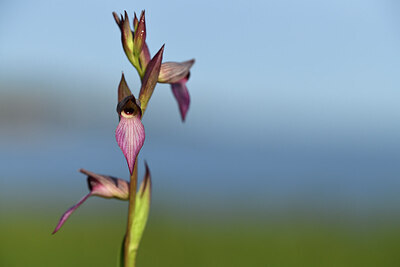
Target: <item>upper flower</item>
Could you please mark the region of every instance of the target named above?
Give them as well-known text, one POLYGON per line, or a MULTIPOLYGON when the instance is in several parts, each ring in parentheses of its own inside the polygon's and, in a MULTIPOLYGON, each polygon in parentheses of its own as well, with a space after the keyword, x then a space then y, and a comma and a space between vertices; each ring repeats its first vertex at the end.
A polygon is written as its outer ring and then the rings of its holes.
POLYGON ((190 75, 190 69, 194 63, 194 59, 183 62, 167 62, 161 64, 163 47, 160 50, 152 59, 146 41, 146 34, 145 13, 143 10, 138 20, 135 12, 134 16, 133 25, 134 31, 131 30, 127 13, 120 17, 114 12, 114 18, 121 31, 121 38, 125 53, 128 59, 137 70, 142 80, 142 89, 139 97, 143 114, 157 82, 162 83, 170 83, 172 91, 177 101, 182 119, 184 122, 190 103, 190 98, 186 83, 190 75), (151 88, 144 91, 143 88, 151 88))
POLYGON ((164 62, 161 66, 160 74, 158 78, 158 82, 163 83, 167 83, 171 84, 171 88, 174 95, 177 101, 181 115, 182 121, 185 121, 186 115, 189 108, 190 102, 190 98, 186 83, 188 81, 190 74, 190 69, 196 60, 192 59, 181 63, 175 62, 164 62))
POLYGON ((140 60, 141 55, 143 50, 145 50, 142 58, 145 59, 145 51, 149 56, 147 45, 145 44, 146 36, 145 13, 143 10, 141 14, 140 20, 138 20, 135 13, 134 24, 134 31, 132 31, 130 27, 129 18, 125 10, 124 16, 120 15, 120 18, 114 11, 113 14, 114 18, 119 27, 121 31, 121 39, 122 43, 125 53, 129 60, 137 70, 142 78, 147 64, 150 59, 146 60, 147 62, 140 60))

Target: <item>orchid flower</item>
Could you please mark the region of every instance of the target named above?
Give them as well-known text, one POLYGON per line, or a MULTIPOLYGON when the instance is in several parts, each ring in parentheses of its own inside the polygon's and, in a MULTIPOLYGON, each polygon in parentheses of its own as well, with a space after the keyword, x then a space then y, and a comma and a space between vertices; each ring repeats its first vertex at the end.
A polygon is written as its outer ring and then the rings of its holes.
POLYGON ((158 78, 158 83, 167 83, 171 84, 171 89, 178 103, 179 108, 182 120, 185 121, 186 115, 189 108, 190 98, 188 90, 186 84, 189 78, 190 74, 190 69, 196 60, 192 59, 181 63, 175 62, 167 62, 162 64, 161 67, 160 74, 158 78))
POLYGON ((109 176, 102 175, 91 172, 84 169, 80 169, 79 171, 87 176, 87 182, 89 190, 89 193, 86 195, 73 206, 66 211, 61 217, 55 229, 52 234, 55 234, 62 226, 74 211, 78 208, 91 196, 97 196, 105 198, 116 198, 122 200, 128 200, 129 196, 129 183, 122 179, 109 176))
MULTIPOLYGON (((152 59, 146 41, 146 35, 145 12, 142 11, 139 20, 137 17, 135 12, 134 16, 133 25, 134 31, 132 31, 129 25, 129 19, 126 12, 119 17, 114 11, 113 16, 121 31, 121 37, 123 48, 128 59, 137 70, 143 82, 147 67, 152 59)), ((182 120, 185 121, 186 116, 190 103, 190 96, 186 84, 190 75, 190 69, 195 61, 194 59, 183 62, 167 62, 162 64, 158 81, 160 83, 169 83, 173 94, 178 104, 182 120)))

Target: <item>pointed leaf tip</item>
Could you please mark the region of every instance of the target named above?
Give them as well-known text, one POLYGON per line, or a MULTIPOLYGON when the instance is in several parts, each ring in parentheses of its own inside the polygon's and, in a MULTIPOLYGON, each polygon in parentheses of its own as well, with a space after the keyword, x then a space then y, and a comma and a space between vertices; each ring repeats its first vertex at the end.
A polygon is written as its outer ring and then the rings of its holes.
POLYGON ((127 97, 133 95, 128 86, 124 76, 124 75, 123 71, 122 74, 120 82, 118 88, 118 102, 120 102, 126 98, 127 97))
POLYGON ((114 16, 115 21, 119 26, 120 23, 120 18, 116 12, 112 12, 113 18, 114 16))
POLYGON ((145 176, 144 176, 142 184, 139 190, 139 194, 142 199, 144 194, 147 190, 149 190, 151 194, 151 175, 150 170, 146 161, 145 162, 145 176))
POLYGON ((138 19, 135 11, 134 13, 134 17, 133 21, 134 31, 136 32, 138 24, 138 19))

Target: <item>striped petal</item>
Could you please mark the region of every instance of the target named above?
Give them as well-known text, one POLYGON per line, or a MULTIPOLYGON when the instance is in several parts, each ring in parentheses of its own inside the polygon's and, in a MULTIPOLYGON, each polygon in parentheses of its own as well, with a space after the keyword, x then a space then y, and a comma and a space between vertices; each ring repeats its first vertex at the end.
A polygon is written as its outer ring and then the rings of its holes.
POLYGON ((117 142, 123 153, 127 161, 131 176, 132 175, 136 158, 139 152, 143 145, 145 138, 144 126, 141 121, 139 116, 132 115, 128 114, 123 110, 120 116, 120 121, 117 127, 116 132, 116 138, 117 142))

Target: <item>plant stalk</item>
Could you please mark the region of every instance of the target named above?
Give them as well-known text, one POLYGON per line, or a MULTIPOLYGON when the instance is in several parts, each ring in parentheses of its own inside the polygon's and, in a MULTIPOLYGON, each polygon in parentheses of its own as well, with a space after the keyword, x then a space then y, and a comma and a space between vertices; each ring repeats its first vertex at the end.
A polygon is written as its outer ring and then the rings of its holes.
POLYGON ((137 167, 137 157, 136 159, 133 172, 130 177, 129 198, 129 208, 128 215, 127 228, 125 236, 124 253, 124 267, 134 267, 136 263, 136 259, 137 249, 132 242, 133 238, 135 234, 133 230, 133 226, 135 213, 136 198, 137 186, 137 178, 138 174, 137 167))

